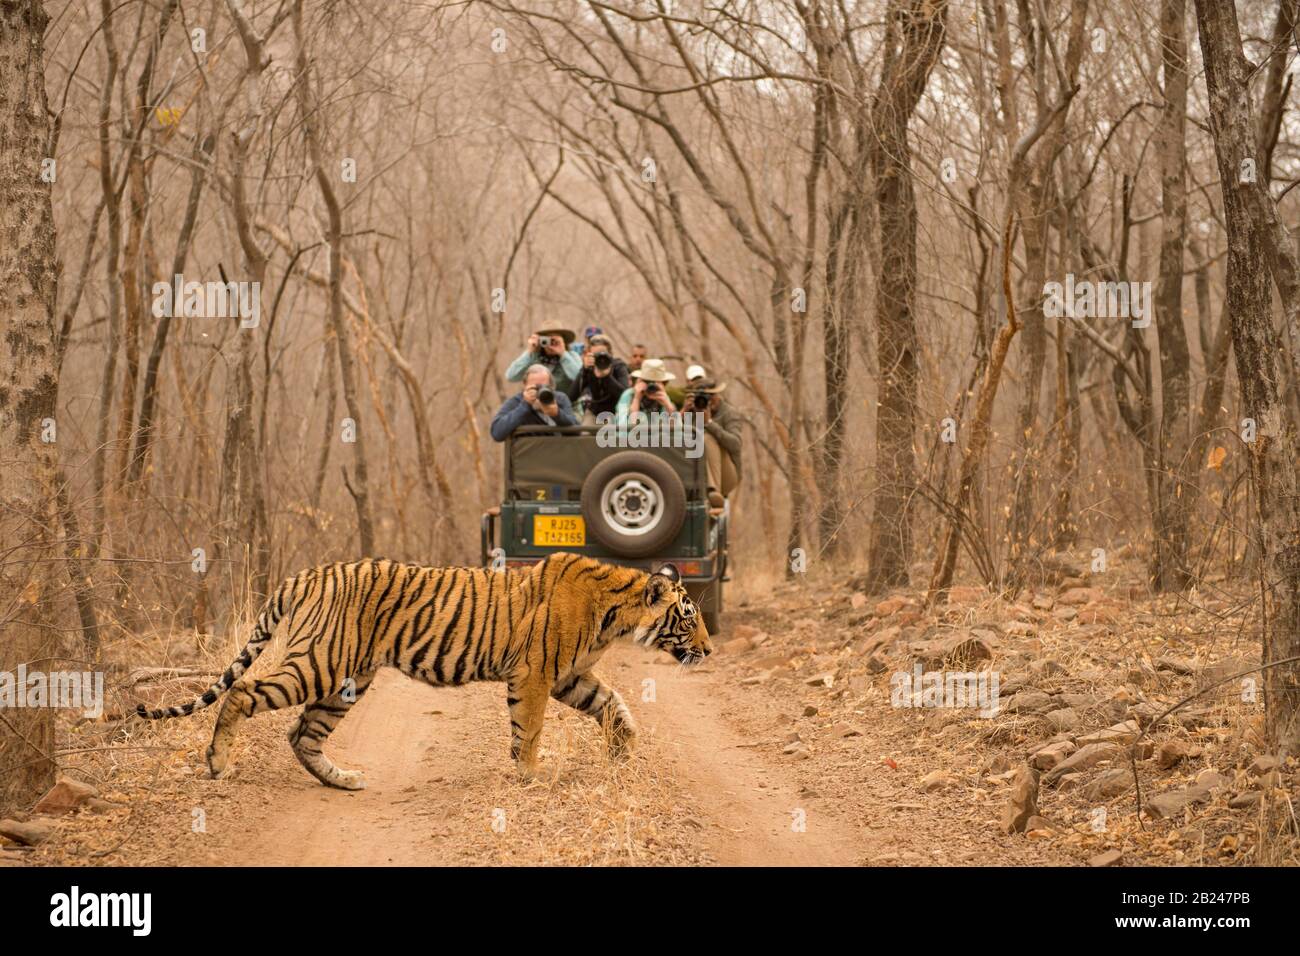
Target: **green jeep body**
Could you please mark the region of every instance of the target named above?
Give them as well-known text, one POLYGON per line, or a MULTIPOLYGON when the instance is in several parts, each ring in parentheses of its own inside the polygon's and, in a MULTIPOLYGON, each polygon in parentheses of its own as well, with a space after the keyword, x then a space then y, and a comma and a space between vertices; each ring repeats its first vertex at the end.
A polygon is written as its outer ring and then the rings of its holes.
MULTIPOLYGON (((691 458, 681 447, 625 449, 598 445, 598 426, 561 427, 524 426, 504 441, 504 490, 500 507, 482 515, 481 555, 484 566, 519 566, 534 563, 557 551, 582 554, 612 563, 651 570, 668 561, 676 566, 688 591, 699 605, 711 635, 718 633, 726 566, 728 508, 711 509, 708 503, 705 458, 691 458), (645 550, 601 542, 594 515, 604 487, 616 492, 644 479, 647 493, 672 483, 643 478, 644 469, 616 470, 614 477, 595 488, 589 477, 613 456, 623 454, 621 461, 637 461, 628 451, 660 460, 680 481, 685 500, 661 501, 675 512, 684 502, 681 526, 669 541, 654 547, 653 554, 629 553, 645 550), (535 533, 539 516, 552 533, 550 541, 538 544, 535 533), (576 526, 583 525, 580 538, 576 526)), ((659 496, 671 500, 675 492, 659 496)), ((667 528, 658 528, 661 538, 667 528)))

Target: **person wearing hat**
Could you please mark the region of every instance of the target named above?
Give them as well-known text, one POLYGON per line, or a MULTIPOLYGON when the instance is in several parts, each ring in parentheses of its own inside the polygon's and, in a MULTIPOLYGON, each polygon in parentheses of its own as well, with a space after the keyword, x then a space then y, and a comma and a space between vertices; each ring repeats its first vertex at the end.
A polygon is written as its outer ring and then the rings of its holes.
POLYGON ((590 348, 593 338, 599 336, 604 337, 603 329, 597 326, 589 325, 583 331, 583 342, 574 342, 569 346, 570 350, 582 356, 590 348))
POLYGON ((619 421, 636 422, 639 415, 659 412, 677 414, 677 407, 667 393, 666 384, 677 377, 668 371, 662 359, 646 358, 640 368, 631 373, 633 385, 625 390, 619 400, 616 411, 619 421))
POLYGON ((682 387, 668 387, 668 393, 676 405, 684 408, 687 403, 688 393, 693 385, 706 379, 707 375, 706 370, 701 365, 693 364, 686 369, 686 385, 682 387))
POLYGON ((630 387, 630 377, 626 362, 612 355, 612 343, 606 336, 598 333, 590 337, 587 348, 582 356, 582 369, 578 391, 583 407, 583 424, 596 425, 596 416, 605 413, 615 413, 622 393, 630 387))
POLYGON ((576 399, 578 383, 581 375, 582 363, 578 355, 567 348, 575 339, 574 333, 567 329, 543 329, 535 332, 528 338, 528 348, 507 367, 506 379, 511 382, 521 382, 530 366, 537 364, 543 365, 552 373, 555 390, 564 394, 572 400, 576 399))
POLYGON ((685 406, 687 411, 701 415, 704 419, 705 439, 704 446, 709 485, 709 500, 712 507, 722 507, 726 497, 730 496, 740 481, 741 473, 742 424, 739 414, 723 401, 722 394, 727 385, 709 380, 698 380, 689 390, 691 401, 685 406))

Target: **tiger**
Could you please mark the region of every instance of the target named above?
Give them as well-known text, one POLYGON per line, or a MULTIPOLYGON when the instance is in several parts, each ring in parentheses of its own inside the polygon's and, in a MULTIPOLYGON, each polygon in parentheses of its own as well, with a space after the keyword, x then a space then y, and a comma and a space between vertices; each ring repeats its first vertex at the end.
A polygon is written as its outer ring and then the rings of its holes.
POLYGON ((251 639, 215 684, 187 704, 151 710, 139 704, 136 715, 150 721, 191 715, 225 696, 205 758, 214 780, 228 773, 232 745, 242 720, 264 712, 306 704, 288 739, 300 764, 322 784, 348 791, 365 788, 363 772, 339 768, 321 751, 325 741, 369 687, 379 667, 390 666, 434 686, 457 686, 473 681, 506 682, 511 726, 510 753, 521 780, 536 778, 539 741, 548 697, 555 699, 603 723, 607 753, 618 761, 634 747, 638 731, 622 696, 591 670, 611 644, 617 639, 666 651, 684 665, 696 664, 713 652, 709 633, 676 568, 669 563, 651 573, 560 551, 526 568, 425 567, 377 558, 308 568, 283 582, 260 610, 251 639), (269 643, 278 622, 287 620, 285 651, 276 669, 259 679, 245 673, 269 643))

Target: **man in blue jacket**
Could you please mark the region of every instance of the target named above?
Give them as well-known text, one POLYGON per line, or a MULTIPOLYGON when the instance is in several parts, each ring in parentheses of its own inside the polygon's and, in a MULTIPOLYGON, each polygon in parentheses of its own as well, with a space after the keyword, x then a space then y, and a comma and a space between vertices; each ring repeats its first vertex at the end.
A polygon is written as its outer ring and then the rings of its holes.
POLYGON ((545 365, 535 364, 527 369, 523 377, 524 388, 520 393, 507 399, 493 418, 490 428, 491 437, 498 442, 502 442, 518 428, 525 425, 573 426, 578 424, 569 399, 563 392, 555 390, 550 370, 545 365))

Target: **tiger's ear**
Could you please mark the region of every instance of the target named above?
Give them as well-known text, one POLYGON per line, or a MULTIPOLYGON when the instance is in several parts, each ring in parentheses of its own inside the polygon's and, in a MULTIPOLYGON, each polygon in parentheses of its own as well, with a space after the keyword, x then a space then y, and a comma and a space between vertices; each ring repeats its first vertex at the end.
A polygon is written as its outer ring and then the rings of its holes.
POLYGON ((658 602, 668 590, 675 579, 671 578, 661 570, 649 575, 644 591, 644 598, 646 606, 652 606, 658 602))

